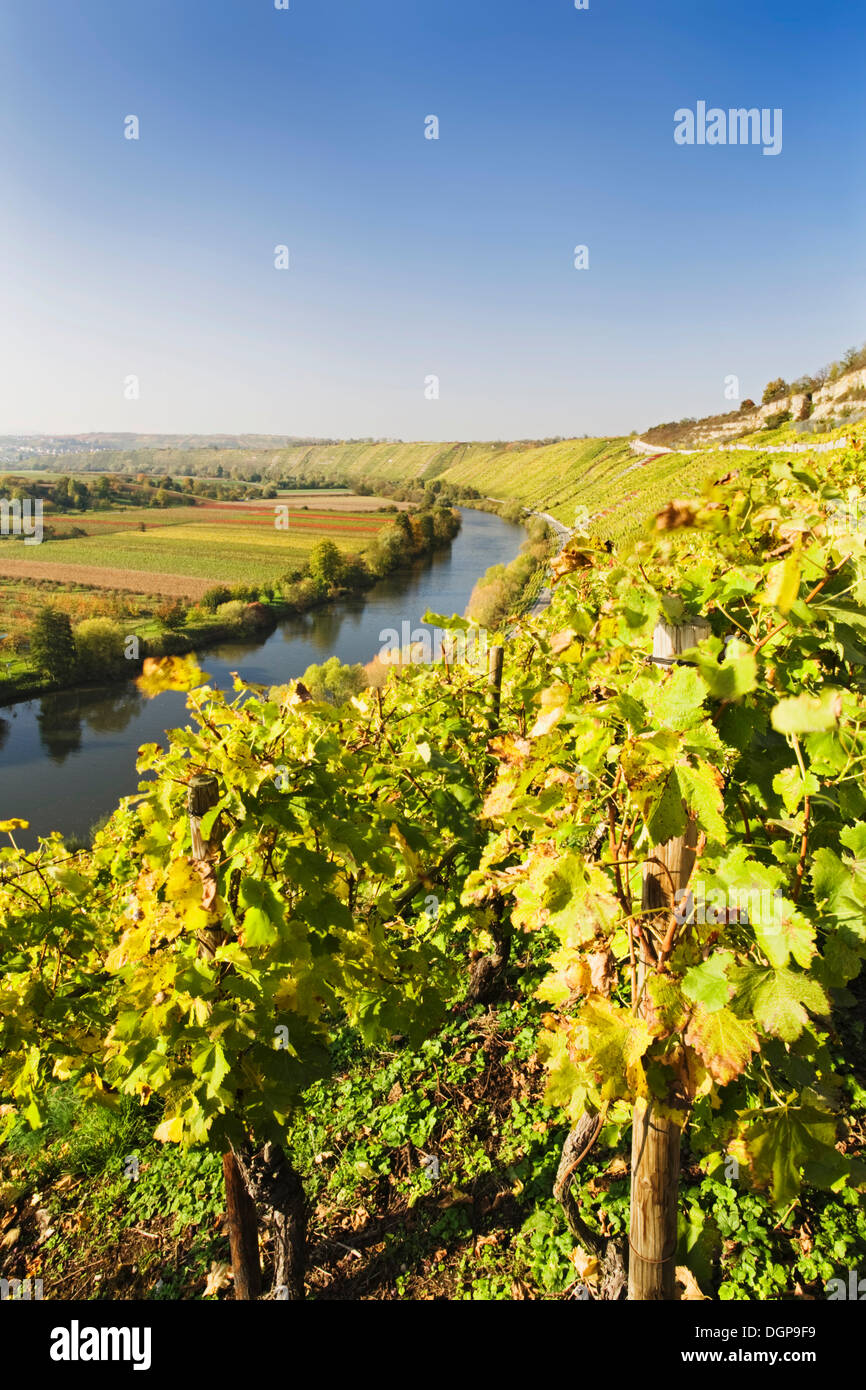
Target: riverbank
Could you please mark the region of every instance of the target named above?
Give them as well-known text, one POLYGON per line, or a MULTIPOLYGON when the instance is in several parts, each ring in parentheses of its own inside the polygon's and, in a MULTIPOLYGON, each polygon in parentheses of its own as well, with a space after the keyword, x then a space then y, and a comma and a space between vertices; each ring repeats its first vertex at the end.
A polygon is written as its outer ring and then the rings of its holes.
POLYGON ((343 555, 332 542, 323 541, 313 550, 308 567, 291 572, 280 585, 263 588, 241 585, 232 588, 215 586, 197 604, 165 603, 154 618, 123 623, 108 617, 93 618, 73 629, 71 622, 58 613, 47 638, 32 632, 28 655, 13 654, 0 678, 0 709, 33 698, 87 687, 88 683, 125 683, 140 672, 145 659, 205 650, 220 643, 260 639, 284 621, 369 591, 384 576, 410 570, 413 564, 451 544, 461 527, 460 513, 451 507, 435 507, 408 515, 402 512, 377 536, 376 549, 370 558, 343 555))
POLYGON ((494 565, 479 579, 473 589, 466 615, 484 629, 498 630, 508 617, 529 607, 541 586, 553 549, 557 544, 554 533, 546 520, 538 515, 523 518, 528 534, 518 556, 507 565, 494 565))
MULTIPOLYGON (((15 816, 29 821, 30 829, 16 833, 20 844, 31 847, 52 829, 86 843, 93 825, 123 798, 138 791, 137 757, 141 745, 164 742, 166 730, 189 722, 185 696, 171 691, 147 701, 131 679, 53 691, 0 709, 0 820, 15 816)), ((269 687, 300 679, 311 665, 324 663, 336 655, 343 664, 366 663, 385 645, 390 630, 428 630, 435 646, 435 626, 424 623, 424 613, 463 614, 479 574, 495 563, 509 564, 527 536, 524 529, 485 511, 461 508, 462 526, 450 546, 434 551, 408 568, 385 576, 363 593, 354 593, 282 619, 267 635, 239 636, 200 651, 197 658, 211 685, 232 695, 234 671, 246 682, 269 687)))

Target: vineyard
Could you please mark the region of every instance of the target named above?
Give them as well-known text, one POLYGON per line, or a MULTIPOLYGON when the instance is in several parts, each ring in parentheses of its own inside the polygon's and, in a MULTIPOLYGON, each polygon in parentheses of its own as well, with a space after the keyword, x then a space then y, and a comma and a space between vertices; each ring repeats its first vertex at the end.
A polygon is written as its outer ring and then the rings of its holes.
MULTIPOLYGON (((16 821, 4 822, 0 877, 0 1259, 6 1278, 43 1278, 47 1297, 129 1298, 816 1299, 866 1257, 866 1047, 860 967, 866 950, 866 536, 850 519, 866 483, 862 429, 847 447, 817 458, 722 454, 637 461, 624 441, 588 442, 577 488, 564 470, 544 499, 556 516, 582 502, 590 519, 556 560, 552 607, 509 628, 482 667, 453 659, 395 669, 387 684, 334 709, 298 686, 215 691, 190 657, 146 662, 141 690, 186 689, 190 724, 140 751, 141 790, 121 804, 87 850, 70 856, 57 835, 29 854, 16 848, 16 821)), ((507 492, 537 503, 530 470, 507 492)), ((174 527, 136 547, 165 554, 174 527)), ((430 616, 459 636, 467 621, 430 616)))

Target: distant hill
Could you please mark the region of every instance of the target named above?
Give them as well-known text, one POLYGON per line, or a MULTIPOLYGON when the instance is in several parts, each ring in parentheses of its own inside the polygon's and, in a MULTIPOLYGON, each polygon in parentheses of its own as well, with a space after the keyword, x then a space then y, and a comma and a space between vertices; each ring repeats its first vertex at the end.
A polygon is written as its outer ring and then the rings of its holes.
POLYGON ((408 442, 366 439, 345 441, 269 436, 128 435, 100 434, 41 438, 53 442, 60 457, 40 452, 34 439, 30 467, 73 474, 111 472, 137 477, 159 475, 278 486, 346 484, 368 493, 381 489, 397 500, 414 501, 450 485, 455 499, 479 496, 519 502, 531 509, 548 512, 569 527, 579 515, 604 537, 621 538, 634 533, 673 496, 691 494, 705 480, 730 468, 730 456, 716 451, 736 440, 759 452, 770 445, 785 447, 802 435, 833 447, 834 440, 866 414, 866 348, 850 349, 839 362, 789 384, 780 378, 767 384, 760 404, 748 401, 726 415, 669 422, 644 431, 640 440, 623 437, 492 441, 408 442), (666 450, 700 449, 699 455, 668 454, 666 450))

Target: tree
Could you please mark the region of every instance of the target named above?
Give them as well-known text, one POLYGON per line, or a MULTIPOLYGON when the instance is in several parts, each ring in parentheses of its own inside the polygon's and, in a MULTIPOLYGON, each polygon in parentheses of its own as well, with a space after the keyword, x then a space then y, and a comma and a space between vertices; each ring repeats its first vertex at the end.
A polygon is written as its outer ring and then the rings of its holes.
POLYGON ((200 601, 202 607, 211 612, 216 612, 217 608, 231 599, 231 591, 225 586, 215 586, 205 591, 200 601))
POLYGON ((96 617, 82 621, 75 629, 74 638, 78 667, 82 675, 91 679, 110 678, 124 661, 124 631, 116 622, 104 617, 96 617))
POLYGON ((372 573, 378 576, 384 576, 407 562, 404 537, 393 525, 389 525, 379 532, 371 549, 369 562, 372 573))
POLYGON ((85 482, 75 479, 72 484, 70 491, 73 505, 80 510, 86 510, 90 501, 90 490, 85 482))
POLYGON ((69 507, 72 503, 72 499, 70 489, 71 486, 69 477, 64 475, 58 479, 51 492, 52 499, 59 508, 64 509, 69 507))
POLYGON ((450 507, 438 505, 433 509, 433 514, 437 543, 445 544, 453 539, 459 531, 461 526, 460 514, 450 507))
POLYGON ((417 519, 417 523, 419 534, 425 550, 431 549, 435 544, 436 538, 435 527, 435 523, 432 515, 428 510, 420 514, 417 519))
POLYGON ((311 576, 322 592, 329 592, 339 583, 342 573, 342 559, 340 550, 332 540, 323 537, 313 548, 310 554, 309 566, 311 576))
POLYGON ((405 511, 399 511, 393 524, 397 536, 401 539, 405 554, 407 559, 411 557, 416 548, 415 536, 410 518, 405 511))
POLYGON ((165 627, 172 631, 177 631, 184 626, 186 615, 183 605, 177 599, 167 599, 156 608, 156 614, 165 627))
POLYGON ((34 620, 30 643, 31 657, 35 666, 55 681, 66 681, 71 677, 75 668, 76 654, 70 619, 66 613, 51 606, 47 605, 40 609, 34 620))
POLYGON ((766 404, 781 398, 788 394, 790 389, 788 384, 782 377, 769 382, 764 389, 761 403, 766 404))
POLYGON ((342 706, 352 696, 357 694, 367 686, 366 672, 361 664, 350 665, 341 663, 337 656, 333 656, 322 664, 309 666, 302 677, 303 683, 315 700, 331 703, 336 706, 342 706))

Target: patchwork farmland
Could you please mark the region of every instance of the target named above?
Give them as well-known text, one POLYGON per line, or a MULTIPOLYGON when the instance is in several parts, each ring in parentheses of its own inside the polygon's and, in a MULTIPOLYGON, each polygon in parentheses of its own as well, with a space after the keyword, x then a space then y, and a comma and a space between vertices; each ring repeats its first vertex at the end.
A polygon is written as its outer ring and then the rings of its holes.
POLYGON ((323 505, 320 493, 312 506, 297 492, 289 497, 266 502, 226 503, 210 501, 194 507, 177 507, 163 512, 144 508, 50 515, 45 521, 53 525, 68 523, 84 534, 68 539, 46 539, 37 547, 9 541, 0 545, 0 575, 13 579, 36 579, 196 600, 213 584, 270 584, 306 564, 312 547, 326 537, 347 553, 363 554, 392 516, 378 509, 387 504, 380 499, 334 495, 323 505), (277 529, 278 509, 288 506, 288 528, 277 529))

